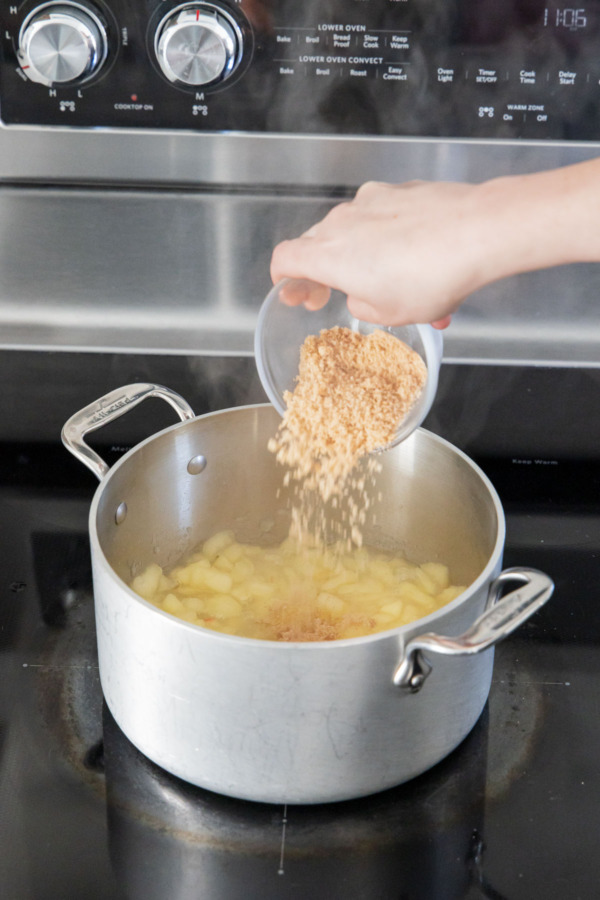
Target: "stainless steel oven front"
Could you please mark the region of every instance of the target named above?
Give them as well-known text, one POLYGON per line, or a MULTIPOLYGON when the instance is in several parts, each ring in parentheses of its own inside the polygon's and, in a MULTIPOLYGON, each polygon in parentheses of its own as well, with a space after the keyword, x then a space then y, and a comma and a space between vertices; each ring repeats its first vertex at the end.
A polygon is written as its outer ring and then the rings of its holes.
MULTIPOLYGON (((597 155, 600 139, 600 0, 575 8, 557 0, 309 0, 204 0, 196 3, 167 0, 1 0, 0 9, 0 322, 4 343, 184 351, 250 353, 255 312, 268 285, 269 250, 278 239, 301 230, 366 179, 397 181, 414 178, 470 180, 561 165, 597 155)), ((481 291, 466 303, 447 338, 447 358, 599 364, 596 320, 598 277, 595 268, 583 266, 524 276, 481 291)))

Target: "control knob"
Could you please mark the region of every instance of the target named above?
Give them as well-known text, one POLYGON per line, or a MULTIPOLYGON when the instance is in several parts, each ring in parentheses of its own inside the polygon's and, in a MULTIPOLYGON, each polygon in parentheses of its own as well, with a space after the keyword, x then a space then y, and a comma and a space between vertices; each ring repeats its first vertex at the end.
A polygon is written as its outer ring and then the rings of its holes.
POLYGON ((168 80, 191 86, 200 86, 223 81, 231 75, 240 61, 243 50, 243 37, 239 24, 223 9, 207 2, 180 6, 173 10, 160 22, 156 32, 154 45, 159 66, 168 80))
POLYGON ((19 64, 26 77, 32 81, 51 86, 82 83, 97 73, 106 59, 108 48, 106 28, 98 16, 89 8, 70 2, 47 3, 35 9, 25 20, 20 30, 18 53, 19 64))

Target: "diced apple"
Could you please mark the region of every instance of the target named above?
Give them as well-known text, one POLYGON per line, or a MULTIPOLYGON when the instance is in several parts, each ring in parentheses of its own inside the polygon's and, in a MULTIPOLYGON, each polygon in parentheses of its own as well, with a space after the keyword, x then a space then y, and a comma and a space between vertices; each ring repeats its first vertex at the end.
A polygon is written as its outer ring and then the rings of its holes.
POLYGON ((438 590, 442 590, 448 587, 450 583, 449 567, 441 563, 433 562, 426 562, 419 567, 432 579, 438 587, 438 590))
POLYGON ((214 617, 221 620, 228 619, 237 616, 241 613, 242 607, 239 601, 232 596, 224 594, 222 595, 214 596, 207 599, 203 613, 209 617, 214 617))
POLYGON ((182 601, 178 597, 171 593, 166 595, 162 602, 162 608, 167 612, 177 616, 181 615, 185 611, 185 607, 182 601))
POLYGON ((228 530, 224 530, 215 534, 204 542, 202 550, 205 557, 211 562, 215 560, 217 556, 225 550, 234 540, 234 533, 228 530))
POLYGON ((152 563, 139 575, 134 578, 131 585, 132 589, 142 597, 148 600, 152 599, 158 590, 163 574, 162 568, 157 563, 152 563))

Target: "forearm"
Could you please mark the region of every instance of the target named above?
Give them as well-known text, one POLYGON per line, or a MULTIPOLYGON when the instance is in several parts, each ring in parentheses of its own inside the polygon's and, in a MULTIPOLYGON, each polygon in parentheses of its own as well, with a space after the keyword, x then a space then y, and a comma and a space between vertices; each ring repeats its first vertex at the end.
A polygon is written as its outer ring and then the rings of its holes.
POLYGON ((487 234, 482 236, 482 243, 488 255, 487 263, 482 266, 482 283, 522 272, 575 262, 600 262, 600 158, 584 163, 529 175, 510 176, 491 180, 479 185, 477 202, 482 210, 487 210, 487 234))

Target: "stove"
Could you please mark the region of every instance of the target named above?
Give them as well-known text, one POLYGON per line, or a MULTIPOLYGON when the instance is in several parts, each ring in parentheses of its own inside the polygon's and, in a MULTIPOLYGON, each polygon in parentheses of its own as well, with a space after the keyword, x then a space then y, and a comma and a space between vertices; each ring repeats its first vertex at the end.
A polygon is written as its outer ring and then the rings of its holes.
MULTIPOLYGON (((98 673, 87 527, 88 510, 97 482, 60 444, 60 427, 73 412, 120 384, 148 380, 164 383, 186 397, 197 413, 265 400, 250 356, 206 359, 186 356, 7 350, 0 352, 3 391, 0 400, 0 669, 0 883, 6 900, 153 898, 385 900, 586 899, 598 895, 600 860, 596 848, 600 819, 600 719, 597 710, 600 682, 598 579, 600 575, 600 445, 592 414, 600 399, 600 370, 590 367, 447 365, 442 368, 439 394, 426 425, 472 455, 495 483, 507 515, 506 565, 538 566, 556 580, 556 592, 547 605, 497 648, 491 693, 481 719, 457 750, 431 770, 405 785, 361 800, 320 806, 274 806, 238 801, 195 788, 160 770, 129 743, 104 706, 98 673)), ((172 422, 172 412, 157 401, 102 429, 101 454, 112 462, 137 441, 172 422)))
MULTIPOLYGON (((505 565, 536 566, 552 576, 557 586, 551 601, 497 649, 490 699, 473 731, 447 759, 407 785, 358 801, 312 807, 260 805, 215 795, 178 781, 145 759, 125 738, 104 706, 98 673, 87 520, 96 481, 60 444, 60 429, 72 414, 115 388, 135 382, 162 383, 183 395, 197 414, 266 400, 251 356, 256 313, 269 287, 268 266, 273 245, 302 232, 367 179, 471 181, 556 167, 598 156, 600 144, 598 41, 600 0, 575 9, 553 0, 500 3, 478 0, 201 0, 16 0, 0 8, 0 846, 0 888, 3 900, 189 900, 479 900, 587 900, 600 894, 600 715, 600 615, 597 598, 600 569, 600 359, 598 333, 599 266, 581 265, 528 273, 487 286, 465 301, 447 333, 438 396, 425 425, 476 459, 496 486, 508 516, 505 565), (47 66, 42 38, 57 33, 75 40, 77 52, 63 71, 47 66), (200 68, 184 72, 170 50, 186 50, 190 34, 198 44, 200 68), (217 57, 201 48, 208 36, 217 57)), ((135 443, 174 422, 167 406, 151 399, 89 439, 110 465, 135 443)))

